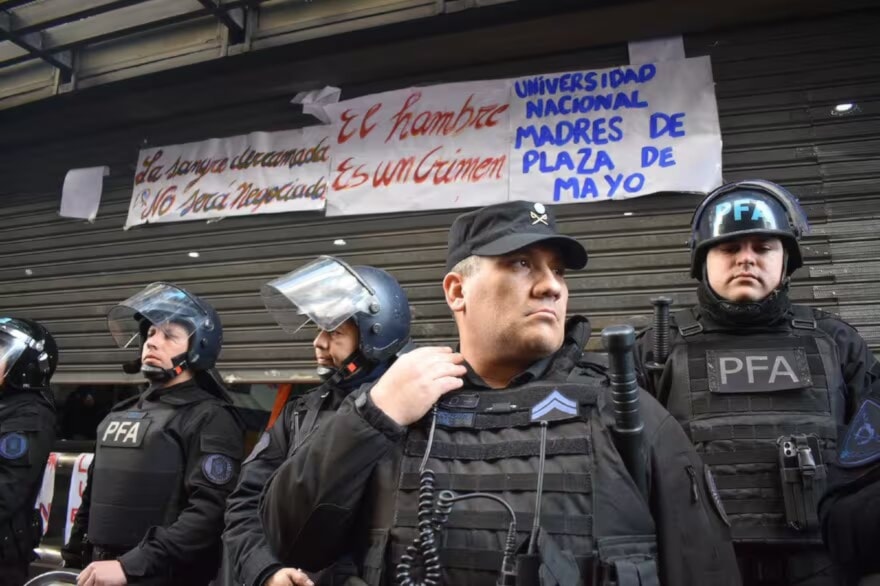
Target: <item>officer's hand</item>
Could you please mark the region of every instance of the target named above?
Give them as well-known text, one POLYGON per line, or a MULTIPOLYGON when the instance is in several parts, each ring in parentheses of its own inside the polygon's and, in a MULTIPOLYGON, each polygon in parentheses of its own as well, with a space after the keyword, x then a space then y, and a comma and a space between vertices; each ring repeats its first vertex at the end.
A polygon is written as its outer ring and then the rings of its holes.
POLYGON ((77 586, 127 586, 127 579, 119 561, 99 561, 92 563, 84 570, 80 574, 77 580, 77 586))
POLYGON ((314 586, 313 583, 305 573, 300 570, 292 568, 282 568, 269 577, 263 584, 263 586, 314 586))
POLYGON ((462 377, 466 372, 462 355, 447 347, 422 347, 401 355, 370 391, 370 396, 374 404, 399 425, 408 425, 422 418, 444 394, 457 389, 463 385, 462 377))

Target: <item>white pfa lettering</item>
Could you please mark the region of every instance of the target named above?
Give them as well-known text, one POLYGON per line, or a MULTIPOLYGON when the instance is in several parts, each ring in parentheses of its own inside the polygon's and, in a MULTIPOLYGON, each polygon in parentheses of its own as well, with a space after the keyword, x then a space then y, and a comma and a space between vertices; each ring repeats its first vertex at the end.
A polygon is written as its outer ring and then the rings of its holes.
POLYGON ((137 443, 137 433, 139 428, 140 422, 135 422, 130 428, 128 432, 122 440, 124 444, 126 442, 137 443))
POLYGON ((719 362, 721 378, 721 384, 727 384, 727 376, 742 371, 743 367, 743 363, 740 359, 733 357, 720 357, 719 362), (733 365, 730 367, 727 365, 729 364, 733 365))
POLYGON ((778 376, 785 376, 790 378, 795 383, 800 382, 791 366, 783 356, 777 356, 772 370, 770 376, 769 382, 772 384, 778 376))
POLYGON ((755 362, 760 361, 767 362, 768 358, 767 356, 754 356, 750 355, 746 357, 746 364, 748 383, 753 385, 755 381, 754 378, 755 372, 760 370, 765 371, 769 370, 769 368, 766 364, 760 365, 756 365, 755 362))
POLYGON ((106 430, 103 436, 102 441, 106 441, 109 435, 117 431, 119 425, 119 421, 111 421, 106 430))
POLYGON ((112 441, 127 443, 136 443, 140 422, 122 421, 124 422, 112 421, 108 426, 103 436, 102 441, 106 441, 112 434, 112 441))

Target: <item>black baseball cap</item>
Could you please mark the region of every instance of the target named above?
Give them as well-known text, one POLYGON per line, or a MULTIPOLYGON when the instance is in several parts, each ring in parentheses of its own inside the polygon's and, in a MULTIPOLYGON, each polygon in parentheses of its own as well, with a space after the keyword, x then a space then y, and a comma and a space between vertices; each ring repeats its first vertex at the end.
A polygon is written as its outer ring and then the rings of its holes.
POLYGON ((455 265, 470 256, 500 256, 538 243, 542 243, 556 248, 561 252, 566 268, 577 270, 587 265, 587 251, 576 239, 559 234, 552 210, 544 204, 524 201, 511 201, 484 207, 458 216, 449 231, 446 268, 449 272, 455 265))

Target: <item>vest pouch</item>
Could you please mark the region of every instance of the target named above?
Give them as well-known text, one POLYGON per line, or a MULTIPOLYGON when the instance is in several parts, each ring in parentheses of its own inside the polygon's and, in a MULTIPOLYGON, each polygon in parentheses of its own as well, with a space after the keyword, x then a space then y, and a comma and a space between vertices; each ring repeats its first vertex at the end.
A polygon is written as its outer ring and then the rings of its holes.
POLYGON ((368 544, 363 561, 363 580, 367 586, 380 586, 382 582, 383 572, 386 560, 386 554, 390 531, 386 529, 373 529, 369 531, 368 544))
POLYGON ((597 546, 600 565, 600 578, 598 583, 602 586, 660 586, 657 564, 657 545, 655 536, 622 536, 597 538, 597 546))
POLYGON ((539 528, 537 540, 537 554, 527 554, 528 539, 521 545, 516 556, 516 586, 590 586, 592 582, 588 584, 584 582, 578 559, 570 552, 562 550, 556 540, 542 528, 539 528))
POLYGON ((786 522, 792 528, 799 531, 817 530, 819 526, 817 511, 819 501, 825 490, 827 478, 827 473, 817 435, 794 434, 789 436, 782 436, 777 441, 779 452, 779 468, 781 480, 786 522))
POLYGON ((541 562, 539 554, 518 554, 516 557, 516 586, 539 586, 540 582, 539 573, 541 562))

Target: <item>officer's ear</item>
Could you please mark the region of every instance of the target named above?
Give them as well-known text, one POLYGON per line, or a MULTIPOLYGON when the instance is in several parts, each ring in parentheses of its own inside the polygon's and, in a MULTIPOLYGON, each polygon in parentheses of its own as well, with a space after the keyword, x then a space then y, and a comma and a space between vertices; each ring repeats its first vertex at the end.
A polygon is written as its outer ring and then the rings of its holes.
POLYGON ((465 307, 464 292, 463 286, 464 278, 460 273, 455 272, 451 272, 446 274, 443 281, 443 287, 446 301, 448 306, 454 313, 463 311, 465 307))

